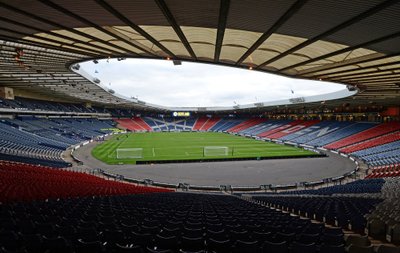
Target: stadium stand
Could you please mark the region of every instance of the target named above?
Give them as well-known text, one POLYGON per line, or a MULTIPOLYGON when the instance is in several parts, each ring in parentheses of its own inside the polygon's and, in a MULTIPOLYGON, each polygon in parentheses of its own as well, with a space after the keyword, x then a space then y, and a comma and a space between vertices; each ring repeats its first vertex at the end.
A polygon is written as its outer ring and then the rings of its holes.
POLYGON ((366 233, 370 236, 391 242, 396 244, 400 244, 400 203, 399 199, 400 195, 400 178, 398 177, 396 178, 385 178, 386 182, 382 190, 382 194, 385 198, 385 200, 377 205, 374 211, 370 214, 366 215, 367 223, 366 233))
POLYGON ((196 118, 162 118, 148 117, 144 117, 143 120, 151 129, 150 131, 191 131, 196 120, 196 118))
POLYGON ((286 122, 285 121, 278 125, 275 125, 273 128, 266 131, 262 132, 258 134, 256 136, 263 137, 269 138, 270 136, 271 135, 278 132, 289 128, 298 124, 302 123, 302 121, 298 120, 300 121, 296 121, 286 122))
POLYGON ((371 167, 371 168, 368 175, 367 174, 366 178, 376 178, 395 177, 400 176, 400 163, 395 163, 397 164, 384 165, 373 167, 371 167))
POLYGON ((271 129, 275 129, 275 128, 283 125, 284 124, 291 122, 290 120, 268 120, 252 126, 243 130, 242 129, 239 133, 243 135, 252 136, 256 136, 261 133, 271 129))
POLYGON ((259 118, 250 118, 252 119, 248 119, 233 127, 226 131, 234 133, 242 131, 251 127, 257 125, 266 121, 267 121, 267 119, 259 118))
POLYGON ((147 131, 152 131, 152 128, 140 117, 134 117, 132 120, 143 129, 147 131))
POLYGON ((378 125, 377 126, 361 132, 338 141, 325 146, 326 148, 330 149, 334 149, 336 150, 347 146, 374 138, 399 130, 400 130, 400 123, 398 122, 392 122, 390 123, 385 123, 378 125))
POLYGON ((108 133, 113 126, 113 121, 102 121, 95 119, 40 119, 32 117, 24 117, 15 119, 4 119, 0 121, 0 156, 2 159, 35 163, 56 167, 65 167, 69 165, 61 157, 62 153, 68 146, 108 133))
POLYGON ((328 121, 324 121, 319 123, 299 131, 290 135, 286 136, 281 140, 284 140, 289 141, 301 144, 305 144, 310 142, 316 139, 341 129, 351 125, 355 123, 353 122, 346 122, 328 121))
POLYGON ((272 139, 276 139, 281 138, 292 133, 297 132, 303 129, 318 123, 321 122, 318 120, 312 120, 308 121, 302 121, 297 123, 290 127, 283 130, 277 132, 268 137, 272 139))
POLYGON ((92 108, 85 107, 81 104, 63 103, 44 101, 33 99, 18 97, 13 100, 5 99, 0 99, 0 108, 17 109, 15 110, 25 111, 29 110, 34 111, 49 111, 64 112, 68 112, 87 113, 96 112, 96 110, 92 108))
POLYGON ((342 153, 350 153, 369 148, 381 145, 388 143, 395 142, 399 140, 400 140, 400 130, 396 132, 390 133, 380 137, 372 138, 368 140, 361 142, 356 143, 356 144, 339 149, 342 153))
POLYGON ((205 116, 201 117, 197 118, 197 119, 193 127, 193 130, 196 131, 200 130, 203 126, 208 120, 209 118, 205 116))
MULTIPOLYGON (((139 125, 137 118, 134 118, 130 119, 114 119, 121 127, 131 131, 144 131, 148 130, 147 128, 143 126, 142 119, 140 119, 140 123, 141 122, 139 125)), ((150 129, 151 129, 151 127, 147 127, 150 129)))
MULTIPOLYGON (((140 1, 2 0, 0 4, 0 236, 0 253, 56 252, 61 253, 101 252, 178 253, 400 253, 400 107, 399 0, 347 1, 321 1, 295 0, 291 1, 169 0, 140 1), (200 190, 202 186, 182 183, 178 185, 126 178, 143 186, 120 181, 124 176, 116 174, 91 175, 61 168, 71 165, 61 156, 69 156, 65 149, 86 145, 94 139, 102 140, 117 125, 130 131, 219 131, 286 145, 300 146, 312 152, 334 153, 353 161, 358 167, 349 173, 347 168, 340 168, 345 174, 310 182, 276 185, 280 181, 271 177, 272 184, 245 187, 228 185, 208 186, 213 193, 183 193, 147 186, 153 184, 183 191, 200 190), (277 88, 280 94, 270 101, 257 100, 275 86, 274 79, 263 79, 265 91, 250 87, 251 80, 237 83, 244 91, 261 94, 241 94, 233 106, 185 107, 172 107, 153 104, 128 94, 119 94, 115 86, 101 75, 92 76, 84 69, 87 63, 97 64, 95 72, 113 69, 102 67, 102 62, 124 61, 128 58, 164 60, 178 66, 184 61, 234 67, 302 79, 343 84, 343 89, 327 94, 318 90, 311 96, 291 84, 277 88), (180 112, 197 117, 180 118, 169 115, 174 109, 180 112), (227 196, 237 190, 247 190, 246 194, 227 196)), ((220 146, 215 140, 215 146, 192 147, 205 157, 208 150, 224 150, 220 157, 230 161, 229 153, 243 155, 234 145, 220 146)), ((230 88, 236 82, 214 79, 214 90, 222 90, 225 99, 235 99, 230 88)), ((121 147, 121 151, 133 154, 125 156, 139 158, 150 149, 121 147)), ((177 91, 168 87, 171 97, 193 95, 193 90, 187 86, 177 91)), ((148 75, 143 70, 132 83, 145 82, 148 75)), ((244 166, 242 175, 252 162, 264 165, 262 156, 244 166)), ((169 78, 160 84, 179 83, 179 78, 169 78)), ((117 150, 118 166, 125 162, 117 150)), ((79 163, 88 172, 91 166, 79 163)), ((206 165, 198 164, 200 174, 206 165)), ((104 155, 110 157, 114 154, 105 150, 104 155)), ((121 144, 116 136, 115 146, 121 144)), ((253 152, 249 144, 246 151, 253 152)), ((190 76, 204 77, 199 73, 190 76)))
POLYGON ((237 119, 223 118, 217 123, 209 129, 210 131, 219 132, 219 131, 223 132, 228 130, 229 129, 234 127, 244 121, 241 119, 237 119))
POLYGON ((50 199, 79 197, 88 196, 96 196, 119 195, 143 193, 156 192, 164 192, 169 190, 145 187, 113 181, 103 179, 99 177, 83 173, 64 170, 48 167, 44 167, 36 165, 19 163, 7 161, 0 161, 0 179, 1 183, 0 196, 0 202, 4 203, 20 201, 28 201, 50 199))
POLYGON ((212 117, 207 119, 207 121, 197 130, 203 131, 207 131, 212 127, 217 124, 220 120, 220 118, 216 116, 214 116, 212 117))
POLYGON ((277 139, 282 137, 288 134, 289 133, 297 131, 302 129, 305 127, 313 125, 319 122, 320 121, 312 120, 305 122, 301 120, 296 120, 298 121, 293 121, 285 125, 276 128, 264 133, 258 134, 258 136, 273 139, 277 139))
POLYGON ((63 248, 65 252, 98 252, 102 251, 115 252, 177 252, 266 252, 273 248, 282 248, 283 252, 294 251, 301 245, 314 252, 329 245, 344 249, 342 231, 326 228, 321 224, 315 224, 308 220, 302 219, 230 196, 203 194, 173 193, 161 193, 159 194, 140 194, 120 196, 83 197, 22 203, 11 203, 2 206, 2 235, 0 243, 5 250, 37 250, 54 252, 63 248), (46 217, 42 217, 40 213, 46 213, 46 217))
MULTIPOLYGON (((397 190, 399 165, 372 166, 367 179, 359 180, 350 183, 309 190, 286 191, 275 194, 253 194, 252 199, 259 203, 250 203, 235 197, 205 194, 157 193, 165 189, 140 186, 102 179, 91 175, 55 169, 51 163, 48 167, 5 161, 0 162, 1 178, 1 212, 7 214, 12 213, 12 219, 1 219, 3 238, 14 238, 19 244, 12 243, 8 240, 0 240, 0 244, 4 250, 49 249, 56 246, 48 241, 55 240, 68 252, 80 252, 89 250, 117 252, 122 250, 142 252, 163 252, 162 250, 189 252, 210 251, 228 247, 228 252, 264 252, 274 247, 282 248, 284 252, 296 252, 301 249, 305 252, 344 252, 345 248, 350 252, 359 247, 373 247, 369 245, 358 245, 357 238, 346 239, 342 231, 312 223, 309 218, 331 225, 376 237, 389 242, 397 242, 399 237, 397 190), (38 220, 32 219, 32 228, 26 228, 20 221, 19 212, 14 213, 15 205, 22 205, 24 210, 34 210, 39 205, 42 211, 43 206, 51 205, 52 210, 65 209, 65 205, 79 206, 81 214, 97 205, 112 213, 111 218, 95 216, 90 226, 92 239, 81 234, 82 221, 70 221, 67 213, 55 211, 45 218, 69 220, 70 234, 62 233, 60 227, 67 230, 64 223, 52 223, 50 233, 40 230, 44 225, 38 220), (261 204, 309 217, 304 219, 264 207, 261 204), (123 210, 127 216, 136 217, 129 223, 116 218, 123 210), (25 232, 33 228, 40 244, 27 239, 33 235, 25 232), (382 220, 385 224, 383 231, 382 220)), ((59 156, 70 145, 104 134, 116 124, 111 121, 92 119, 40 119, 33 117, 18 117, 14 119, 3 119, 0 124, 1 141, 14 144, 1 146, 0 153, 10 155, 5 150, 17 150, 14 154, 20 162, 24 158, 33 159, 26 162, 31 163, 38 159, 62 164, 55 167, 67 166, 59 156)), ((292 139, 310 142, 320 140, 321 145, 328 141, 341 139, 377 127, 373 124, 363 123, 274 120, 256 119, 249 120, 222 118, 206 127, 208 119, 204 120, 202 127, 212 131, 235 129, 241 133, 263 131, 270 127, 272 137, 300 124, 309 126, 299 128, 299 133, 308 128, 314 129, 292 139)), ((133 122, 136 129, 144 129, 143 122, 153 131, 174 131, 192 129, 199 120, 193 118, 181 119, 173 118, 136 117, 128 121, 133 122)), ((394 153, 398 156, 399 140, 354 152, 350 154, 371 164, 378 161, 394 161, 394 153)), ((290 133, 280 139, 286 138, 295 133, 290 133)))
POLYGON ((358 194, 369 193, 380 193, 382 188, 386 181, 382 179, 366 179, 364 180, 359 180, 342 185, 336 185, 313 190, 293 191, 286 193, 296 194, 300 194, 325 195, 329 195, 331 196, 335 194, 355 194, 360 193, 358 194))
POLYGON ((362 122, 358 123, 355 123, 340 129, 315 139, 307 143, 308 145, 315 146, 324 146, 328 144, 347 137, 370 128, 376 126, 376 123, 369 123, 362 122))
POLYGON ((253 199, 264 202, 267 205, 304 216, 313 218, 320 222, 324 222, 330 225, 335 225, 346 229, 350 228, 355 231, 360 232, 364 231, 366 224, 366 220, 363 216, 369 213, 376 205, 382 201, 381 199, 349 197, 333 197, 299 196, 275 197, 257 196, 253 199))

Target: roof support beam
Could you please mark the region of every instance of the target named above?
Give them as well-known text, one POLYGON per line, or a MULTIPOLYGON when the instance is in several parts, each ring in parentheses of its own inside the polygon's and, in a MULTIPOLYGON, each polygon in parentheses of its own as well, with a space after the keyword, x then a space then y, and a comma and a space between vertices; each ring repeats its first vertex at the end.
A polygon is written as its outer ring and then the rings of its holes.
POLYGON ((155 0, 156 3, 164 15, 168 22, 174 30, 189 53, 194 60, 197 60, 197 57, 189 43, 186 37, 180 27, 177 23, 175 19, 164 0, 155 0))
MULTIPOLYGON (((61 6, 52 2, 53 1, 47 0, 37 0, 44 4, 58 11, 78 20, 83 23, 84 23, 90 27, 92 27, 108 35, 126 43, 148 54, 154 56, 158 56, 151 52, 146 49, 135 44, 130 41, 111 32, 85 18, 84 18, 61 6)), ((114 47, 118 48, 125 52, 128 49, 109 43, 114 47)), ((130 51, 133 55, 138 56, 139 56, 139 54, 135 52, 130 51)))
MULTIPOLYGON (((70 46, 72 45, 62 43, 62 42, 52 39, 48 38, 44 38, 33 34, 29 34, 21 32, 0 27, 0 30, 11 32, 22 35, 22 36, 26 37, 30 37, 45 41, 47 41, 50 43, 60 44, 60 48, 64 49, 62 50, 67 50, 74 53, 92 56, 95 56, 96 54, 86 52, 87 49, 76 46, 75 47, 80 48, 83 50, 85 50, 85 52, 79 50, 75 50, 70 48, 64 48, 63 45, 67 45, 70 46)), ((44 43, 40 43, 46 46, 48 46, 48 44, 44 43)), ((74 47, 73 45, 71 46, 74 47)))
MULTIPOLYGON (((312 77, 306 75, 334 69, 349 66, 370 62, 387 59, 390 58, 400 56, 400 53, 395 53, 393 54, 385 55, 381 55, 377 57, 369 58, 360 57, 361 59, 359 60, 353 61, 348 61, 340 63, 335 63, 326 65, 324 68, 318 67, 307 70, 301 71, 301 75, 304 75, 308 77, 312 77), (334 67, 331 65, 335 65, 334 67)), ((341 73, 349 71, 353 71, 357 69, 348 69, 350 70, 345 70, 333 71, 328 73, 324 73, 321 75, 327 75, 332 74, 341 73)), ((318 74, 314 74, 316 75, 311 75, 314 76, 318 76, 318 74)), ((360 69, 362 68, 357 68, 360 69)))
MULTIPOLYGON (((363 75, 371 73, 375 73, 378 71, 386 71, 395 70, 399 68, 400 67, 395 67, 383 69, 379 69, 380 67, 384 67, 392 65, 399 65, 399 62, 388 62, 390 63, 371 65, 373 66, 368 66, 364 68, 356 69, 352 69, 352 71, 347 71, 349 72, 353 72, 362 71, 364 72, 356 73, 347 73, 349 74, 344 73, 332 75, 329 74, 325 77, 330 78, 338 78, 355 76, 359 75, 363 75), (367 70, 368 71, 363 71, 363 70, 367 70)), ((324 79, 323 77, 320 78, 324 79)))
POLYGON ((0 39, 5 41, 12 42, 19 44, 23 43, 25 45, 29 45, 43 48, 47 49, 51 49, 60 52, 60 54, 65 53, 69 53, 78 54, 82 56, 87 56, 87 55, 80 51, 76 51, 68 48, 63 48, 61 51, 60 48, 52 45, 36 42, 23 39, 19 39, 0 34, 0 39))
MULTIPOLYGON (((81 40, 70 37, 56 33, 51 31, 47 31, 43 29, 39 28, 29 25, 18 22, 17 21, 2 17, 0 17, 0 20, 11 24, 23 27, 43 33, 51 35, 55 37, 58 37, 66 40, 73 41, 76 43, 86 43, 86 41, 81 40)), ((91 49, 74 44, 75 45, 69 45, 77 48, 81 48, 82 50, 89 51, 88 55, 89 54, 93 55, 98 54, 104 54, 104 52, 94 49, 96 48, 91 49)), ((42 38, 42 40, 47 40, 44 38, 42 38)), ((58 42, 61 43, 63 42, 58 42)))
POLYGON ((303 7, 308 0, 297 0, 267 31, 261 35, 259 39, 243 54, 235 64, 235 65, 239 65, 258 48, 263 43, 277 30, 288 20, 302 7, 303 7))
POLYGON ((264 62, 256 67, 258 69, 263 67, 284 57, 305 47, 315 42, 333 34, 339 31, 348 27, 353 24, 358 22, 376 13, 397 3, 398 3, 398 0, 389 0, 377 5, 366 11, 340 24, 302 43, 264 62))
POLYGON ((368 80, 372 78, 380 78, 380 77, 384 78, 385 76, 400 75, 400 72, 394 72, 395 70, 399 70, 398 68, 394 70, 385 71, 385 70, 375 72, 373 72, 377 74, 374 74, 366 76, 362 76, 346 78, 333 78, 329 80, 332 80, 342 82, 348 82, 355 81, 368 80), (385 72, 389 72, 390 73, 385 73, 385 72))
POLYGON ((230 0, 220 0, 220 5, 219 16, 217 33, 215 45, 214 60, 214 62, 218 62, 220 58, 220 55, 224 36, 226 27, 227 20, 229 9, 230 4, 230 0))
POLYGON ((110 13, 122 21, 128 26, 130 27, 142 36, 154 44, 162 50, 164 51, 164 53, 170 57, 177 58, 175 54, 168 49, 153 37, 133 22, 118 11, 108 3, 104 0, 95 0, 97 4, 98 4, 108 11, 110 13))
POLYGON ((370 41, 348 47, 323 55, 295 64, 286 67, 279 70, 280 71, 285 71, 289 69, 295 68, 299 66, 305 65, 316 61, 329 58, 338 55, 348 52, 350 52, 357 49, 362 48, 388 40, 393 39, 400 36, 400 32, 399 32, 392 34, 381 37, 370 41))
MULTIPOLYGON (((0 7, 2 7, 12 11, 23 15, 36 20, 50 25, 72 33, 89 39, 109 46, 112 47, 118 48, 121 50, 125 51, 125 49, 123 48, 118 47, 118 46, 103 40, 98 39, 98 38, 88 34, 79 31, 68 27, 63 25, 49 20, 25 11, 19 9, 9 5, 2 2, 0 2, 0 7)), ((88 43, 92 46, 95 47, 100 48, 107 51, 108 52, 112 52, 117 55, 120 55, 121 53, 117 51, 111 49, 100 45, 95 45, 88 43)))

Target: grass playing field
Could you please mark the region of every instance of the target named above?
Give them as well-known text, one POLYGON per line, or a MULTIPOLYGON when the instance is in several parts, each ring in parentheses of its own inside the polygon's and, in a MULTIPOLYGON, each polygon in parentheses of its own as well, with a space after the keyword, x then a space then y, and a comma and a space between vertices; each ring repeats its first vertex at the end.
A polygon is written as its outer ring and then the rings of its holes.
POLYGON ((148 133, 133 133, 117 135, 95 147, 92 151, 92 155, 98 159, 108 164, 134 164, 138 161, 157 161, 180 160, 199 160, 216 159, 239 158, 275 157, 290 156, 311 156, 316 155, 315 153, 295 147, 260 141, 243 137, 221 133, 205 132, 182 132, 178 133, 168 132, 152 132, 148 133), (141 148, 142 150, 136 151, 136 155, 140 154, 143 158, 120 158, 126 156, 130 156, 130 151, 120 151, 117 159, 117 149, 125 149, 129 148, 141 148), (203 147, 228 147, 215 150, 211 148, 205 151, 203 147))

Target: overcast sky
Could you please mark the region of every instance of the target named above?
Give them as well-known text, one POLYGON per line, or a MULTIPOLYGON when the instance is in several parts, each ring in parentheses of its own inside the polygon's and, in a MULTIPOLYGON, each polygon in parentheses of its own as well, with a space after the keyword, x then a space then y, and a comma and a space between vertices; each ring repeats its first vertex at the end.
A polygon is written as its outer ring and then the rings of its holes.
POLYGON ((322 94, 345 89, 343 85, 312 81, 292 79, 276 75, 229 67, 225 67, 208 64, 200 64, 184 62, 178 66, 174 66, 172 61, 140 59, 129 59, 121 61, 111 58, 108 62, 102 59, 97 65, 91 61, 81 64, 84 70, 91 75, 100 79, 103 84, 123 95, 130 97, 136 97, 143 101, 165 106, 232 106, 236 103, 241 104, 270 101, 306 96, 322 94))

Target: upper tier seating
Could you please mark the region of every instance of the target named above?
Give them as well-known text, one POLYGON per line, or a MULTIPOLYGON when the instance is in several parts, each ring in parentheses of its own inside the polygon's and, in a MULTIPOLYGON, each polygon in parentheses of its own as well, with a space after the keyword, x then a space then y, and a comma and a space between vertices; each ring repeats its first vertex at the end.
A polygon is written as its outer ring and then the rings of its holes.
POLYGON ((8 108, 22 110, 46 111, 66 112, 89 113, 98 112, 93 108, 88 108, 80 104, 64 103, 46 101, 42 100, 38 100, 26 98, 16 97, 14 100, 0 99, 0 108, 8 108))
POLYGON ((155 192, 164 192, 169 190, 156 188, 142 187, 114 181, 107 180, 87 174, 28 164, 18 163, 6 161, 0 161, 0 202, 28 201, 53 198, 53 199, 62 198, 68 198, 82 196, 92 196, 115 195, 155 192))
POLYGON ((325 252, 326 247, 334 247, 343 251, 344 247, 343 234, 340 229, 325 228, 322 224, 315 224, 310 221, 244 201, 231 196, 179 193, 162 193, 158 194, 141 194, 122 196, 92 197, 84 197, 22 203, 13 203, 1 206, 0 233, 0 246, 8 250, 23 250, 39 252, 73 252, 168 252, 172 253, 185 252, 252 253, 271 252, 296 252, 299 247, 308 253, 325 252))
POLYGON ((326 148, 331 149, 339 149, 353 144, 377 137, 383 135, 399 130, 400 130, 400 123, 398 122, 392 122, 390 123, 386 123, 378 125, 377 126, 348 137, 338 141, 325 146, 326 148))

